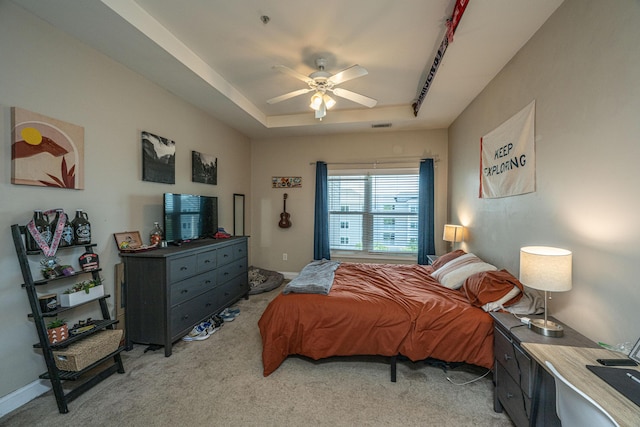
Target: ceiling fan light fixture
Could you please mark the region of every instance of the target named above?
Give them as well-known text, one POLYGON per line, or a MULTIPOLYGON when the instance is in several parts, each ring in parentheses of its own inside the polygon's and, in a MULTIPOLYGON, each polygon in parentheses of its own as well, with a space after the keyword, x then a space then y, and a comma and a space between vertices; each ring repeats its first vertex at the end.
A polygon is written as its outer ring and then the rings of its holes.
POLYGON ((326 94, 323 95, 323 100, 327 110, 331 109, 336 103, 336 101, 328 95, 326 94))
POLYGON ((324 102, 322 94, 319 92, 315 92, 313 96, 311 98, 310 108, 311 108, 316 111, 318 111, 323 103, 324 102))

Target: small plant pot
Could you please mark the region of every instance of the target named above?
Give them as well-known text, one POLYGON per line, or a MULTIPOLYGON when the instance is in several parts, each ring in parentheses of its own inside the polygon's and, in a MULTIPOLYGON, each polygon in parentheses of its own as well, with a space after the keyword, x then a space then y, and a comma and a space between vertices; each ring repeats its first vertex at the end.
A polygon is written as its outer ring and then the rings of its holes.
POLYGON ((55 344, 63 341, 67 339, 69 335, 68 328, 68 324, 63 325, 55 328, 47 329, 47 333, 50 344, 55 344))

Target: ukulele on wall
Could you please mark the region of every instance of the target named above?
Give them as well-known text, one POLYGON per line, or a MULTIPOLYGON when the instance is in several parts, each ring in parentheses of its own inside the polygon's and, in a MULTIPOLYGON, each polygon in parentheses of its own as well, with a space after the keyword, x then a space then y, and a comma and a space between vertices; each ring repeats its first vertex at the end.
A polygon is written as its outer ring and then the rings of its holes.
POLYGON ((286 200, 288 196, 286 193, 283 196, 283 211, 280 215, 280 220, 278 224, 280 228, 287 228, 291 227, 290 214, 286 212, 286 200))

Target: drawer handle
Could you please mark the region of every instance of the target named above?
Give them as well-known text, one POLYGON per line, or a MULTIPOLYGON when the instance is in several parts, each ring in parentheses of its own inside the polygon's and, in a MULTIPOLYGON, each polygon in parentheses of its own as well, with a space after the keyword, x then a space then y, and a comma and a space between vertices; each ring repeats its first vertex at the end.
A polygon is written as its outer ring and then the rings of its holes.
POLYGON ((513 398, 514 396, 515 395, 509 392, 508 391, 506 397, 509 399, 513 398))
POLYGON ((210 260, 207 259, 207 261, 206 259, 204 263, 206 264, 210 263, 210 260))
POLYGON ((182 320, 186 320, 190 317, 188 315, 184 315, 182 318, 182 320))
POLYGON ((205 307, 209 307, 213 304, 210 303, 207 303, 206 302, 205 307))
POLYGON ((184 266, 179 269, 182 271, 184 271, 188 269, 186 266, 184 266))
POLYGON ((225 296, 229 296, 231 294, 229 292, 225 292, 225 296))
POLYGON ((209 284, 212 282, 210 280, 206 280, 205 283, 205 284, 209 284))
POLYGON ((229 274, 228 272, 224 272, 223 276, 224 275, 225 276, 229 274))
POLYGON ((512 357, 505 353, 504 356, 505 361, 510 361, 508 360, 512 359, 512 357))
POLYGON ((228 257, 228 254, 224 254, 223 257, 226 257, 224 258, 228 257))
POLYGON ((188 293, 188 290, 184 289, 186 290, 182 290, 181 293, 181 294, 185 294, 188 293))

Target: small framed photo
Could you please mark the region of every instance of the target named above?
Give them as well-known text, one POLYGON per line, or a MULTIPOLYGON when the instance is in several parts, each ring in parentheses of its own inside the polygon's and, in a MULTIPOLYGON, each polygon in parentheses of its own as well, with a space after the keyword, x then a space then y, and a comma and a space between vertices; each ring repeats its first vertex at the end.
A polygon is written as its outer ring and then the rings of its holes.
POLYGON ((114 233, 114 237, 119 251, 122 252, 138 252, 156 249, 156 246, 143 245, 141 237, 139 231, 127 231, 129 232, 114 233))
POLYGON ((630 358, 636 362, 640 364, 640 339, 638 339, 638 340, 632 349, 629 355, 630 358))

